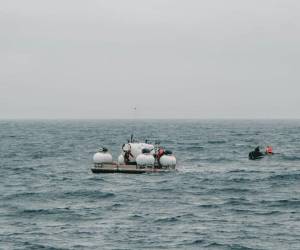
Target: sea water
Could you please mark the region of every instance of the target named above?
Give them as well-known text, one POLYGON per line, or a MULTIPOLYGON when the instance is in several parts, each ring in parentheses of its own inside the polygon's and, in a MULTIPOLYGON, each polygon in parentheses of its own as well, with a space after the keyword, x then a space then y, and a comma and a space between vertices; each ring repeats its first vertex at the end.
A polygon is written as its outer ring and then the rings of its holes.
POLYGON ((106 121, 71 121, 49 120, 32 121, 0 121, 0 249, 271 249, 300 249, 300 121, 275 120, 271 121, 253 120, 204 120, 126 121, 122 120, 106 121), (101 146, 106 146, 117 160, 122 144, 126 142, 132 132, 140 139, 159 140, 164 147, 173 151, 178 161, 178 171, 172 173, 132 175, 122 174, 94 174, 90 171, 93 153, 101 146), (272 145, 276 154, 257 161, 248 161, 248 153, 258 145, 263 146, 272 145))

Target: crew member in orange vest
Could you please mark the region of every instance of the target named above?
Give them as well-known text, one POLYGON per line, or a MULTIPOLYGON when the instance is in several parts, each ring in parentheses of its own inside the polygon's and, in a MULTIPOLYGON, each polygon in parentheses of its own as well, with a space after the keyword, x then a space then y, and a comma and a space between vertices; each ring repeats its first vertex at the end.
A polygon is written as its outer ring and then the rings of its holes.
POLYGON ((272 146, 267 146, 265 152, 267 154, 272 155, 273 154, 273 150, 272 146))

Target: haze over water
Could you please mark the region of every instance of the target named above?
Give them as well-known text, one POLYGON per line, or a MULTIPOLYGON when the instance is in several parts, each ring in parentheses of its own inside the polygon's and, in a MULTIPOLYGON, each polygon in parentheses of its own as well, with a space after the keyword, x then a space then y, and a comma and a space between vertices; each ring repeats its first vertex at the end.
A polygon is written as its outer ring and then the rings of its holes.
POLYGON ((179 121, 173 120, 157 121, 153 120, 139 121, 78 121, 74 120, 6 121, 1 120, 0 125, 0 181, 0 249, 203 249, 300 249, 300 120, 275 120, 271 121, 255 120, 201 120, 179 121), (178 160, 178 171, 174 173, 133 175, 117 174, 91 174, 92 156, 98 147, 107 146, 116 160, 121 146, 129 137, 133 130, 138 138, 159 139, 166 148, 173 150, 178 160), (272 145, 277 154, 258 161, 248 161, 248 153, 257 145, 263 146, 272 145))

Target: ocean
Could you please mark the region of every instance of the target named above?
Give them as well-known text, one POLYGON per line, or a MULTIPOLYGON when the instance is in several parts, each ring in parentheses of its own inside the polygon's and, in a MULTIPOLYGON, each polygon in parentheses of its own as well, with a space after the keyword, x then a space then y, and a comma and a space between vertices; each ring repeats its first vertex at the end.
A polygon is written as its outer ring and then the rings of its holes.
POLYGON ((119 120, 1 120, 0 125, 0 249, 161 249, 293 249, 300 249, 300 120, 149 120, 141 121, 119 120), (178 171, 172 173, 131 175, 123 174, 94 174, 89 170, 92 166, 92 156, 100 146, 106 146, 117 160, 122 145, 129 138, 132 131, 140 139, 158 140, 168 149, 172 150, 177 158, 178 171), (271 144, 276 154, 257 161, 248 161, 248 153, 258 145, 262 148, 271 144))

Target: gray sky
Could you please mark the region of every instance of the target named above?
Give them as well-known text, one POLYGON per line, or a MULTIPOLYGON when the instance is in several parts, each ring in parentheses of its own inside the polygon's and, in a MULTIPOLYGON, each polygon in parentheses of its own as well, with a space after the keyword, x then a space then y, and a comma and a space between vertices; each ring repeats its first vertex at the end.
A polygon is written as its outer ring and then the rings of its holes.
POLYGON ((0 118, 179 118, 300 118, 300 1, 296 0, 194 0, 181 1, 171 0, 108 0, 104 1, 46 0, 0 0, 0 118), (138 109, 134 116, 132 109, 135 105, 138 109))

